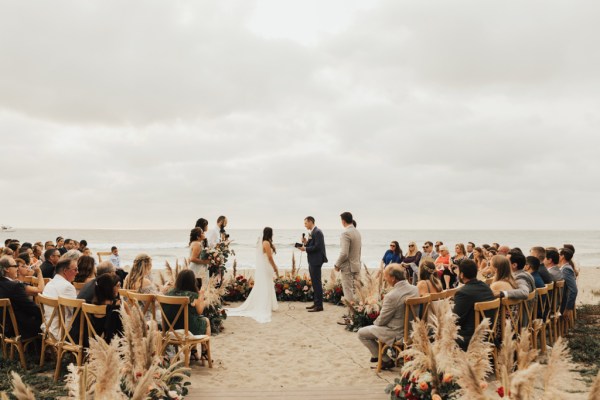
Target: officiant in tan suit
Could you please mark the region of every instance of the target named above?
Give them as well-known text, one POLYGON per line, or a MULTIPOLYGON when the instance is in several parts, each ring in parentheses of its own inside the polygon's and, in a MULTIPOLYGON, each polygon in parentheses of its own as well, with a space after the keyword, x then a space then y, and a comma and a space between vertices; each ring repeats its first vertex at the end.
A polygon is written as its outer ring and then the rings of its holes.
POLYGON ((340 254, 334 266, 336 271, 341 271, 341 279, 344 298, 349 301, 356 301, 355 290, 355 282, 359 275, 361 267, 361 236, 359 232, 356 228, 356 224, 350 212, 345 212, 341 214, 341 221, 344 228, 340 241, 340 254))

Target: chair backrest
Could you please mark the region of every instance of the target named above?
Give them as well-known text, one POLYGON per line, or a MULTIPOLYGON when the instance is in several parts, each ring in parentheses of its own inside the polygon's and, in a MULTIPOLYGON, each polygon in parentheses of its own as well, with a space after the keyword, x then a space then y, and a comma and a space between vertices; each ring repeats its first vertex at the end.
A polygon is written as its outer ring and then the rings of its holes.
POLYGON ((522 310, 522 317, 521 321, 522 321, 521 329, 524 328, 531 329, 533 325, 533 322, 536 317, 538 297, 536 289, 529 294, 527 300, 523 301, 522 310))
POLYGON ((34 283, 34 279, 36 279, 32 276, 26 276, 23 278, 23 282, 29 284, 30 284, 34 283))
POLYGON ((48 284, 46 283, 50 282, 51 278, 44 278, 44 284, 48 284))
POLYGON ((549 285, 544 286, 546 287, 536 289, 537 294, 537 298, 535 318, 539 317, 545 322, 547 318, 548 313, 551 307, 551 297, 549 293, 549 287, 551 284, 553 288, 553 282, 549 285))
POLYGON ((435 293, 431 293, 429 294, 430 298, 430 302, 436 301, 444 299, 447 295, 444 291, 440 291, 442 292, 435 293))
POLYGON ((47 297, 39 293, 35 298, 41 313, 41 317, 42 321, 44 327, 42 335, 42 340, 46 340, 49 339, 53 341, 57 341, 59 339, 54 336, 51 331, 51 327, 57 317, 58 319, 58 299, 47 297), (48 307, 52 309, 52 311, 49 318, 46 318, 46 312, 45 312, 48 307))
MULTIPOLYGON (((0 333, 2 340, 5 340, 12 336, 15 338, 19 337, 20 335, 14 312, 11 303, 10 299, 6 298, 2 298, 0 301, 0 333), (10 318, 10 324, 12 327, 12 335, 9 335, 9 327, 7 317, 10 318)), ((4 349, 4 345, 2 345, 2 349, 4 349)))
POLYGON ((454 296, 458 290, 458 288, 451 288, 453 289, 448 289, 444 291, 445 295, 444 299, 445 298, 453 298, 454 296))
POLYGON ((121 288, 117 290, 122 301, 128 302, 129 301, 128 290, 126 289, 121 288))
POLYGON ((142 294, 137 292, 131 291, 127 291, 127 295, 131 301, 134 306, 138 307, 144 316, 149 312, 151 313, 152 320, 156 320, 156 306, 155 308, 156 300, 156 296, 153 294, 142 294), (140 308, 140 302, 143 305, 140 308))
POLYGON ((158 303, 162 318, 162 329, 164 337, 172 336, 175 340, 182 341, 189 335, 189 323, 188 306, 190 302, 188 297, 182 296, 174 296, 156 295, 156 299, 158 303), (165 312, 165 306, 175 306, 177 311, 173 318, 169 319, 165 312), (176 327, 181 318, 183 318, 184 332, 183 336, 179 331, 178 333, 176 327))
POLYGON ((501 321, 501 329, 503 333, 506 328, 505 320, 508 320, 512 328, 513 332, 518 334, 520 332, 522 316, 523 304, 523 300, 517 300, 505 298, 502 298, 501 303, 501 309, 500 313, 501 321))
POLYGON ((429 294, 421 297, 413 297, 405 299, 404 327, 404 343, 408 343, 410 338, 410 332, 412 328, 411 320, 427 320, 427 314, 431 299, 429 294))
POLYGON ((105 251, 103 252, 97 252, 98 260, 99 263, 102 262, 102 256, 110 256, 112 253, 109 251, 105 251))
POLYGON ((554 282, 554 288, 552 298, 552 303, 551 310, 553 314, 557 315, 560 310, 561 305, 562 303, 562 299, 564 291, 564 286, 565 282, 564 280, 561 280, 554 282))
POLYGON ((79 282, 72 282, 72 283, 76 290, 76 293, 79 294, 81 290, 85 285, 87 283, 79 282))
POLYGON ((486 318, 490 318, 490 327, 489 325, 490 332, 488 336, 488 341, 492 343, 496 343, 496 337, 498 317, 500 313, 500 298, 493 300, 485 302, 479 302, 474 304, 475 318, 475 328, 480 324, 482 319, 486 318))
POLYGON ((99 337, 97 336, 104 337, 103 331, 99 336, 94 327, 92 318, 99 316, 102 317, 106 316, 106 305, 98 305, 83 303, 82 306, 82 312, 85 318, 87 325, 89 337, 99 337))
POLYGON ((83 324, 83 318, 81 315, 82 304, 86 301, 82 299, 73 299, 58 296, 59 319, 60 327, 60 341, 68 345, 81 346, 83 345, 83 337, 84 333, 83 324), (71 329, 77 321, 79 325, 79 337, 75 338, 71 337, 71 329), (67 317, 69 314, 68 310, 70 310, 70 318, 67 322, 67 317))
POLYGON ((486 277, 485 282, 488 286, 492 284, 490 283, 493 283, 494 278, 492 276, 491 278, 487 278, 486 277))

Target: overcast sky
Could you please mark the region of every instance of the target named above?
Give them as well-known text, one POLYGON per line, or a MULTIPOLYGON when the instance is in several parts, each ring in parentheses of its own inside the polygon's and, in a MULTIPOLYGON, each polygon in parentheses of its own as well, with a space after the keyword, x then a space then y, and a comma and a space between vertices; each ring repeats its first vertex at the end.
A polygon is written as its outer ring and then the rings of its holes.
POLYGON ((189 228, 198 217, 229 216, 229 228, 301 227, 304 216, 313 214, 322 227, 339 227, 339 213, 351 210, 362 228, 443 229, 599 229, 600 221, 600 4, 596 1, 321 1, 46 1, 0 0, 0 180, 1 194, 0 223, 25 228, 189 228))

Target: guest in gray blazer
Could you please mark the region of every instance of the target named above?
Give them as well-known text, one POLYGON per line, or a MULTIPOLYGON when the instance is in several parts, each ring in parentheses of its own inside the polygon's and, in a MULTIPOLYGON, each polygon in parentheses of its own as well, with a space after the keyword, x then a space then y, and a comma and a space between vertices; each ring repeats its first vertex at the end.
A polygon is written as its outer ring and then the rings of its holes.
MULTIPOLYGON (((359 340, 368 348, 371 353, 371 362, 378 362, 378 340, 390 345, 404 336, 405 299, 413 297, 418 297, 418 289, 407 281, 407 272, 405 267, 399 264, 389 264, 384 271, 384 278, 388 284, 392 287, 391 291, 386 294, 383 300, 383 304, 378 317, 374 322, 374 325, 361 328, 358 332, 359 340)), ((385 353, 382 358, 382 369, 391 369, 395 363, 385 353)))

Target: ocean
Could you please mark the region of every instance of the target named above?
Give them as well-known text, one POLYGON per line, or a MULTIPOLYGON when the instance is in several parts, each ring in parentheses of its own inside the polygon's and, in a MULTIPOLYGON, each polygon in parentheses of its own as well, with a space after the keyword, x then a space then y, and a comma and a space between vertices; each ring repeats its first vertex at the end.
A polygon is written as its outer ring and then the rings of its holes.
MULTIPOLYGON (((530 248, 537 245, 559 247, 568 242, 576 247, 575 261, 582 267, 600 267, 600 231, 582 231, 468 230, 360 230, 363 239, 362 260, 368 267, 377 268, 384 253, 389 247, 390 241, 397 240, 405 253, 410 241, 415 241, 420 248, 425 241, 429 240, 433 242, 440 240, 453 252, 454 244, 471 241, 478 245, 495 242, 513 247, 520 247, 527 255, 530 248)), ((123 265, 130 265, 138 253, 146 253, 153 258, 153 269, 163 269, 166 261, 173 265, 177 259, 181 263, 189 254, 188 242, 190 230, 110 230, 88 229, 19 229, 13 232, 0 232, 1 244, 8 238, 18 239, 22 242, 29 242, 53 240, 58 236, 77 240, 86 239, 94 255, 99 251, 109 251, 113 245, 118 246, 123 265)), ((306 256, 294 248, 294 243, 300 241, 303 229, 274 229, 274 242, 277 252, 274 258, 279 268, 290 268, 293 254, 296 258, 296 266, 307 268, 306 256)), ((232 229, 227 231, 233 241, 231 247, 236 254, 238 269, 253 269, 255 261, 257 240, 263 231, 258 229, 232 229)), ((323 229, 329 263, 323 266, 332 267, 339 254, 339 239, 342 229, 323 229)), ((234 257, 228 261, 228 268, 232 264, 234 257)))

